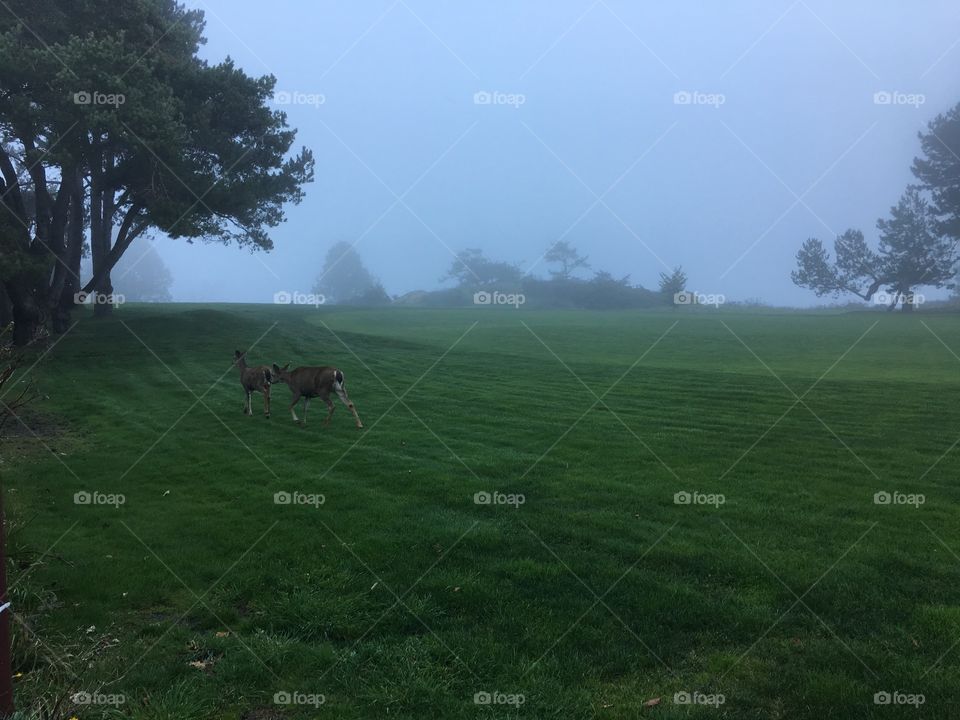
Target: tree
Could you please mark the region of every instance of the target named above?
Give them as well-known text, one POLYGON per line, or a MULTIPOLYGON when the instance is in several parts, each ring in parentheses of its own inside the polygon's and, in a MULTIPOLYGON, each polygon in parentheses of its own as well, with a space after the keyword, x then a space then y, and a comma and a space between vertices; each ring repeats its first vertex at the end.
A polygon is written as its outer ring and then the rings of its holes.
POLYGON ((570 280, 577 269, 584 268, 589 268, 588 258, 579 254, 576 249, 565 240, 555 243, 544 256, 546 262, 559 265, 559 269, 550 271, 551 276, 557 280, 570 280))
POLYGON ((931 210, 936 222, 937 231, 960 243, 960 103, 946 114, 938 115, 928 126, 928 132, 919 134, 923 156, 914 160, 912 170, 923 189, 930 193, 931 210))
POLYGON ((913 310, 914 289, 924 286, 943 287, 951 277, 956 260, 955 245, 939 232, 940 224, 919 189, 913 186, 905 192, 896 206, 892 208, 889 219, 880 219, 877 224, 881 239, 876 251, 871 248, 859 230, 849 230, 837 238, 834 248, 836 257, 834 262, 819 239, 807 239, 797 254, 797 269, 790 274, 795 284, 812 290, 819 296, 849 292, 867 301, 871 301, 882 286, 891 294, 890 310, 903 300, 903 310, 913 310))
POLYGON ((152 243, 125 254, 114 268, 116 292, 130 302, 169 302, 173 299, 170 290, 173 280, 170 270, 152 243))
POLYGON ((665 303, 669 304, 673 304, 675 295, 684 291, 686 287, 688 280, 687 276, 679 265, 668 275, 661 272, 659 278, 659 290, 665 303))
MULTIPOLYGON (((80 256, 85 230, 89 226, 94 275, 82 290, 110 294, 110 272, 137 237, 154 227, 175 238, 218 240, 265 250, 273 248, 267 231, 284 221, 283 204, 302 200, 302 185, 312 180, 313 158, 308 149, 288 158, 296 134, 286 125, 286 116, 268 107, 276 79, 248 77, 228 59, 214 66, 198 57, 204 24, 202 12, 186 10, 174 0, 135 0, 119 4, 106 0, 12 0, 0 18, 0 193, 0 249, 6 290, 13 308, 16 342, 27 342, 39 324, 52 314, 55 329, 63 329, 79 277, 80 256)), ((109 312, 110 305, 97 304, 97 312, 109 312)))
MULTIPOLYGON (((177 4, 164 0, 141 0, 116 8, 101 0, 81 0, 74 3, 14 0, 0 20, 0 132, 4 144, 0 162, 6 186, 10 189, 7 224, 18 232, 4 246, 4 258, 20 265, 12 276, 4 279, 14 309, 16 342, 23 343, 52 312, 56 327, 59 312, 71 307, 73 292, 67 277, 77 279, 84 224, 88 217, 95 265, 102 265, 116 214, 139 203, 135 194, 108 194, 107 187, 120 179, 117 158, 123 156, 124 145, 109 138, 140 131, 151 119, 159 125, 176 113, 161 69, 177 65, 186 69, 200 42, 201 15, 184 12, 177 4), (15 180, 26 172, 27 182, 15 180)), ((138 224, 121 222, 122 236, 136 237, 138 224)), ((104 266, 99 279, 104 280, 108 269, 104 266)))
POLYGON ((515 287, 520 283, 523 273, 517 266, 506 262, 496 261, 487 258, 480 249, 470 248, 464 250, 457 254, 446 274, 441 278, 441 282, 453 280, 462 288, 486 288, 505 289, 515 287))
POLYGON ((353 245, 344 240, 333 245, 327 253, 321 274, 315 285, 315 292, 324 295, 327 300, 336 303, 348 303, 369 295, 374 296, 378 287, 382 292, 382 287, 379 282, 368 270, 353 245))
POLYGON ((831 263, 830 255, 819 239, 811 238, 805 241, 797 254, 797 269, 790 274, 795 285, 813 290, 818 296, 829 295, 838 296, 843 292, 848 292, 869 301, 884 282, 881 272, 881 258, 867 244, 861 231, 850 229, 837 238, 834 245, 836 261, 831 263))
POLYGON ((897 304, 898 299, 902 299, 904 312, 914 309, 914 288, 923 286, 944 287, 953 276, 957 257, 955 252, 956 244, 939 231, 945 225, 937 219, 929 204, 917 188, 910 188, 904 194, 896 206, 891 209, 890 218, 877 221, 881 236, 880 248, 890 285, 888 289, 892 296, 891 308, 897 304))

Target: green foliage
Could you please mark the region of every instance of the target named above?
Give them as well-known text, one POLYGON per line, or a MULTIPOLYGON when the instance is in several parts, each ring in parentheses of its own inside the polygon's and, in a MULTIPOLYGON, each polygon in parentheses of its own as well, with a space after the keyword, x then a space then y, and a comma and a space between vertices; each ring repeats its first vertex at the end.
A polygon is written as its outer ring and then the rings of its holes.
POLYGON ((886 268, 886 275, 892 278, 890 291, 905 292, 917 286, 942 287, 952 278, 957 257, 955 250, 956 243, 939 231, 942 224, 938 222, 929 205, 918 189, 911 187, 891 210, 889 219, 883 219, 878 222, 880 233, 880 253, 886 268))
POLYGON ((172 0, 39 0, 9 0, 0 16, 0 187, 5 199, 0 210, 0 262, 15 307, 69 308, 61 299, 64 259, 77 257, 67 249, 67 216, 80 203, 88 220, 95 276, 84 290, 109 290, 109 272, 133 241, 152 227, 175 238, 213 240, 267 251, 273 247, 270 231, 285 220, 285 206, 302 201, 304 185, 313 179, 314 159, 309 149, 292 152, 296 133, 287 125, 286 115, 269 107, 276 78, 248 76, 229 59, 212 64, 198 56, 204 25, 203 14, 172 0), (26 275, 39 262, 41 281, 26 275), (13 188, 29 172, 23 192, 13 188))
POLYGON ((568 241, 564 240, 558 242, 551 246, 544 256, 546 262, 559 266, 557 270, 550 270, 551 276, 559 280, 569 280, 578 269, 590 268, 587 256, 581 255, 568 241))
POLYGON ((518 286, 523 274, 520 268, 510 263, 492 260, 486 257, 481 249, 471 248, 458 253, 454 259, 448 272, 442 277, 441 281, 454 280, 460 287, 477 289, 494 288, 503 292, 514 289, 518 286))
POLYGON ((884 281, 881 275, 882 261, 879 255, 868 246, 861 231, 851 229, 837 237, 834 246, 836 262, 831 264, 830 255, 819 239, 811 238, 806 240, 797 254, 797 268, 791 275, 793 282, 799 286, 811 289, 819 296, 828 295, 838 296, 841 292, 850 292, 868 301, 884 281))
POLYGON ((871 248, 859 230, 848 230, 837 238, 834 246, 836 259, 832 263, 829 254, 819 239, 812 238, 805 241, 797 254, 797 268, 790 274, 794 283, 812 290, 819 296, 852 293, 869 302, 882 286, 894 295, 894 306, 900 297, 909 298, 915 288, 925 286, 944 287, 953 275, 957 259, 956 244, 938 231, 940 226, 925 199, 918 188, 909 188, 891 210, 889 219, 880 219, 877 224, 881 239, 876 251, 871 248))
POLYGON ((877 251, 872 250, 859 230, 849 230, 835 240, 835 263, 819 239, 812 238, 805 241, 797 254, 797 267, 791 274, 794 284, 813 290, 818 296, 851 293, 869 301, 882 286, 894 295, 894 306, 899 298, 905 298, 904 310, 913 308, 910 299, 915 288, 924 286, 945 287, 954 275, 958 258, 956 250, 960 237, 960 104, 944 115, 939 115, 929 124, 927 133, 920 133, 922 156, 914 160, 912 169, 921 184, 908 188, 886 218, 877 221, 880 237, 877 251))
POLYGON ((474 304, 474 294, 479 291, 524 295, 524 304, 529 307, 554 308, 606 309, 648 307, 654 304, 653 294, 641 287, 632 285, 629 276, 617 279, 605 271, 598 271, 591 280, 582 280, 572 276, 574 269, 588 267, 585 257, 581 257, 565 242, 554 247, 558 254, 553 262, 566 262, 559 271, 552 271, 548 280, 526 275, 515 264, 489 259, 480 249, 467 249, 458 254, 447 273, 441 280, 454 280, 458 285, 454 288, 430 292, 414 293, 401 299, 401 303, 437 307, 459 307, 474 304))
POLYGON ((659 289, 664 301, 669 304, 673 302, 675 295, 682 292, 687 289, 688 277, 681 267, 677 266, 669 275, 661 272, 659 278, 659 289))
POLYGON ((955 240, 960 240, 960 103, 945 114, 939 115, 929 124, 927 132, 920 134, 922 156, 915 159, 912 168, 922 187, 930 193, 938 232, 955 240))

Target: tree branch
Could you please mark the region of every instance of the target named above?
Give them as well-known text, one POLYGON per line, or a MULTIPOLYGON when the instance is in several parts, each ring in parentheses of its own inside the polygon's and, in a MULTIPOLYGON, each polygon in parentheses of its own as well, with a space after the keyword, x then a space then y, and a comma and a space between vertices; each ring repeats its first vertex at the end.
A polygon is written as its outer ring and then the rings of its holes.
POLYGON ((124 253, 136 238, 140 236, 150 226, 146 218, 140 215, 143 205, 138 202, 134 202, 126 214, 121 224, 117 239, 104 261, 103 265, 82 289, 82 293, 91 293, 100 283, 110 273, 124 253))

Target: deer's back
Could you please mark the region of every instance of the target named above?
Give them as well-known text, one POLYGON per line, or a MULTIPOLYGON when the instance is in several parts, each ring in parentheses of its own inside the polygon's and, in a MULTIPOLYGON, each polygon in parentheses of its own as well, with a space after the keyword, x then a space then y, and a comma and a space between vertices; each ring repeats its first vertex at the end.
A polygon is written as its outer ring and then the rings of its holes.
POLYGON ((337 369, 332 366, 323 366, 321 367, 299 367, 290 373, 291 386, 296 388, 301 394, 312 396, 330 394, 337 374, 337 369))
POLYGON ((243 369, 241 373, 241 381, 244 388, 250 390, 259 389, 270 384, 272 380, 272 372, 268 366, 262 365, 261 366, 249 367, 243 369))
POLYGON ((271 378, 270 368, 265 365, 259 365, 258 367, 246 368, 240 376, 240 381, 247 390, 257 390, 270 384, 271 378))

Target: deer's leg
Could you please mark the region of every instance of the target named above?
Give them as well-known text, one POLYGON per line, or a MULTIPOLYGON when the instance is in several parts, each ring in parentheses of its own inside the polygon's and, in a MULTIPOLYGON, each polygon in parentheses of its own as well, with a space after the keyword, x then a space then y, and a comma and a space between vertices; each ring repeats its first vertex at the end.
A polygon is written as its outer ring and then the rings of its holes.
POLYGON ((299 418, 298 418, 294 409, 300 399, 300 393, 294 393, 292 401, 289 407, 292 416, 293 422, 299 422, 299 418))
POLYGON ((244 412, 245 415, 252 415, 251 402, 251 396, 252 392, 250 390, 246 390, 246 396, 244 412))
POLYGON ((265 417, 268 418, 270 417, 270 384, 264 386, 263 392, 264 398, 264 403, 265 417))
POLYGON ((303 420, 303 425, 306 426, 307 411, 310 399, 310 396, 304 397, 303 420))
POLYGON ((325 427, 329 426, 330 422, 335 410, 335 406, 333 402, 328 395, 322 398, 326 405, 328 409, 328 413, 323 424, 324 428, 325 427))
POLYGON ((364 428, 355 407, 354 404, 350 401, 344 388, 342 386, 335 388, 338 396, 351 412, 355 420, 357 429, 364 428))

